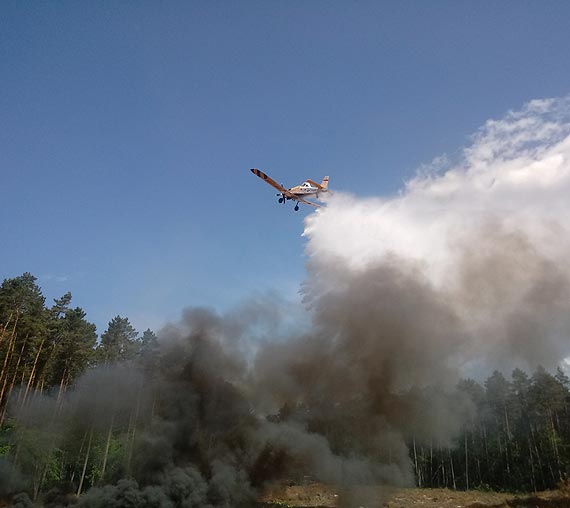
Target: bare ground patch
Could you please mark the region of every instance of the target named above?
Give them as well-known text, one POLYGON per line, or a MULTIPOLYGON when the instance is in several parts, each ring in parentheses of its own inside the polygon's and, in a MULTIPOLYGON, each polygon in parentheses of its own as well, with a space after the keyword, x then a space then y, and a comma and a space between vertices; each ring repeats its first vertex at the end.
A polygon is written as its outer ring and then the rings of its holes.
POLYGON ((260 500, 263 507, 320 508, 424 508, 570 508, 570 497, 564 492, 557 490, 525 495, 518 494, 472 491, 463 492, 444 489, 389 489, 378 487, 344 490, 337 487, 315 483, 301 486, 277 486, 266 489, 260 500))

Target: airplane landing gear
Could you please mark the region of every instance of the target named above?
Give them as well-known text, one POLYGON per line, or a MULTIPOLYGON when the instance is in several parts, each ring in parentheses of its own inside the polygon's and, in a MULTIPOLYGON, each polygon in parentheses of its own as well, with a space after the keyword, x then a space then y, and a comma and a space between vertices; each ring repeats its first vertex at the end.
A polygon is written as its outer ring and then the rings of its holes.
POLYGON ((299 206, 297 203, 294 208, 294 211, 298 211, 299 210, 299 206))
POLYGON ((280 204, 284 202, 284 199, 283 198, 279 198, 278 201, 280 204))

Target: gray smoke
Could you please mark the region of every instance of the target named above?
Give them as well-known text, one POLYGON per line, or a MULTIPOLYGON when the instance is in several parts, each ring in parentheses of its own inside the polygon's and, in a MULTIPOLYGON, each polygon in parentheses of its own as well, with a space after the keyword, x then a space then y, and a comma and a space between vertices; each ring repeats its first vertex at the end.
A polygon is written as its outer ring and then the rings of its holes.
POLYGON ((0 498, 3 499, 10 497, 26 488, 26 484, 18 471, 14 468, 12 464, 3 458, 0 458, 0 498))
POLYGON ((428 330, 426 345, 433 355, 454 353, 453 365, 481 372, 499 368, 508 370, 518 365, 532 370, 541 364, 553 368, 570 354, 568 313, 570 265, 567 255, 570 242, 570 98, 533 100, 519 111, 509 112, 502 120, 489 120, 474 136, 471 144, 454 163, 442 157, 425 167, 396 197, 360 199, 340 193, 333 194, 327 206, 307 218, 305 235, 308 239, 307 251, 324 284, 332 271, 325 266, 337 266, 348 277, 374 273, 378 266, 395 265, 411 279, 422 281, 454 322, 455 331, 441 323, 454 337, 444 333, 434 340, 428 330))
MULTIPOLYGON (((392 199, 359 199, 336 192, 327 206, 307 218, 307 274, 302 291, 309 318, 307 328, 284 333, 290 308, 277 297, 257 298, 224 315, 200 307, 186 310, 180 322, 161 330, 158 349, 133 364, 90 370, 64 398, 36 397, 29 406, 12 414, 22 428, 38 431, 48 448, 71 442, 69 452, 83 458, 88 442, 104 448, 107 435, 117 436, 122 460, 114 460, 103 477, 87 479, 95 485, 77 502, 82 506, 217 507, 252 506, 261 488, 274 482, 316 480, 339 486, 344 506, 380 504, 383 495, 369 487, 411 485, 413 477, 407 442, 451 445, 473 408, 452 389, 460 376, 501 366, 553 366, 569 354, 570 323, 567 310, 570 294, 569 232, 570 130, 568 99, 533 102, 500 121, 489 122, 478 134, 460 163, 436 174, 432 169, 410 182, 402 194, 392 199), (48 422, 42 434, 39 422, 48 422)), ((77 476, 71 489, 54 492, 44 500, 46 506, 61 506, 75 502, 66 493, 76 488, 77 476)))

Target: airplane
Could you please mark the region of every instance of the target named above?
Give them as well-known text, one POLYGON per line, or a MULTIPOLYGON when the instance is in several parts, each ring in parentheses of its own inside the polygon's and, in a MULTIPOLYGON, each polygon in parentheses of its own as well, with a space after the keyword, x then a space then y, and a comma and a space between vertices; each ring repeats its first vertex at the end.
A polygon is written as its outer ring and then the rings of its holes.
POLYGON ((308 179, 300 185, 288 189, 279 184, 267 175, 258 169, 253 168, 249 170, 254 174, 279 191, 280 192, 276 195, 279 196, 278 202, 283 204, 288 200, 295 200, 296 204, 294 208, 295 212, 299 210, 299 203, 307 204, 308 206, 319 207, 321 206, 305 199, 308 196, 315 196, 319 198, 320 194, 329 192, 328 188, 329 176, 325 176, 320 184, 308 179))

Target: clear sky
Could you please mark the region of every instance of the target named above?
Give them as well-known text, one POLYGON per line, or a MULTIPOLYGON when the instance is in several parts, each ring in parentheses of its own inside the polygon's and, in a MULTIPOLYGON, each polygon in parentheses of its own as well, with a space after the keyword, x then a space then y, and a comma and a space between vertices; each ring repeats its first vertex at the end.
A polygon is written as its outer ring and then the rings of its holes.
POLYGON ((392 195, 421 165, 446 152, 454 154, 487 119, 498 117, 532 99, 566 95, 570 90, 570 5, 567 1, 342 1, 92 1, 2 1, 0 5, 0 278, 13 277, 27 271, 36 275, 49 301, 69 290, 101 332, 116 314, 127 316, 139 331, 177 318, 184 307, 199 304, 225 309, 251 295, 275 290, 289 298, 295 295, 304 276, 303 217, 312 210, 293 213, 291 204, 279 206, 273 191, 248 171, 256 166, 287 186, 330 174, 331 187, 361 195, 392 195))

